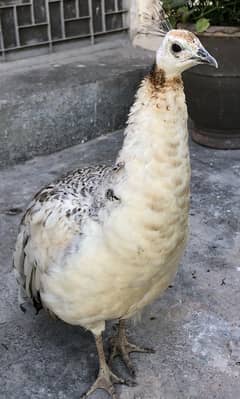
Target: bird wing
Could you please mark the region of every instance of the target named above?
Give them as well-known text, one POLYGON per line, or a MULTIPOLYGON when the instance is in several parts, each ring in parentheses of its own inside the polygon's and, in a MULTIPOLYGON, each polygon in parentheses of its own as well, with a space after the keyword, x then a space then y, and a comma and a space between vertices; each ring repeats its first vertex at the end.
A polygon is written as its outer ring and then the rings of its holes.
MULTIPOLYGON (((32 302, 38 311, 42 306, 40 295, 41 287, 41 275, 47 272, 60 252, 64 250, 74 236, 80 232, 81 226, 76 219, 69 214, 72 213, 74 204, 71 204, 71 198, 62 198, 63 193, 56 190, 54 192, 50 189, 44 189, 33 201, 27 211, 21 223, 16 245, 14 256, 14 267, 17 279, 20 285, 20 302, 24 303, 27 297, 31 298, 32 302)), ((76 208, 79 209, 79 203, 76 208)))
POLYGON ((13 261, 16 277, 20 285, 20 304, 26 303, 26 297, 30 297, 37 311, 44 305, 41 300, 41 274, 48 273, 75 236, 81 234, 84 223, 89 218, 96 219, 99 210, 104 204, 104 195, 101 191, 102 186, 105 187, 103 180, 118 168, 114 167, 99 166, 87 168, 77 170, 61 179, 57 182, 46 187, 38 193, 30 204, 21 222, 13 261))

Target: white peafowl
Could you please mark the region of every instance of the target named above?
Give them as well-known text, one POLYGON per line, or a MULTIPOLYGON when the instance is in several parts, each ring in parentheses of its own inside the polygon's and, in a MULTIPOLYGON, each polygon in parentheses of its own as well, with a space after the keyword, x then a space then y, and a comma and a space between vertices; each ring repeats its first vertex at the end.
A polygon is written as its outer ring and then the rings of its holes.
POLYGON ((69 324, 82 326, 94 333, 100 364, 97 380, 83 398, 87 397, 98 388, 105 389, 113 399, 117 398, 113 384, 125 382, 111 371, 104 354, 102 334, 107 320, 119 320, 118 334, 113 338, 111 360, 117 355, 121 355, 130 372, 134 373, 129 354, 134 351, 149 352, 128 342, 125 333, 125 320, 130 318, 161 295, 173 279, 186 244, 188 232, 189 189, 190 171, 188 143, 187 113, 181 73, 195 65, 205 63, 217 67, 217 62, 204 48, 194 34, 184 30, 170 30, 165 36, 156 56, 156 61, 151 71, 142 81, 130 113, 124 141, 115 165, 90 167, 77 170, 40 191, 30 204, 21 223, 14 258, 14 265, 19 282, 37 309, 44 308, 69 324))

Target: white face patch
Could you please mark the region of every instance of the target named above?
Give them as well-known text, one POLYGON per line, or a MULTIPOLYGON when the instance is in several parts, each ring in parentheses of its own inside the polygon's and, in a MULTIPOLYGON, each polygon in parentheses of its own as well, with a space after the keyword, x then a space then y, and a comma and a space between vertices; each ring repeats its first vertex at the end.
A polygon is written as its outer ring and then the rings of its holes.
POLYGON ((156 58, 158 67, 164 70, 167 76, 172 76, 181 74, 185 70, 190 68, 195 65, 199 63, 197 56, 199 49, 204 49, 198 38, 191 32, 184 30, 172 30, 168 33, 167 33, 160 48, 157 53, 157 58, 156 58))

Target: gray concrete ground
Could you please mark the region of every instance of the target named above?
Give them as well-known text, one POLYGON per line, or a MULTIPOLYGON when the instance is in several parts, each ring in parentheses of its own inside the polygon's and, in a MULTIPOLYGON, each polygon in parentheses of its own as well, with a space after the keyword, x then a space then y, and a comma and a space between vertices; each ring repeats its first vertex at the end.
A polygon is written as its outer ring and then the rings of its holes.
POLYGON ((55 54, 51 54, 4 64, 0 64, 0 110, 1 114, 0 125, 0 167, 8 165, 31 158, 36 155, 40 155, 53 152, 97 137, 104 133, 110 132, 124 127, 130 105, 132 104, 138 83, 155 58, 152 53, 131 47, 127 34, 112 40, 86 48, 74 49, 55 54))
MULTIPOLYGON (((136 354, 132 356, 137 370, 137 386, 133 388, 123 387, 117 388, 121 398, 130 399, 238 399, 240 395, 240 283, 240 220, 239 207, 240 185, 240 151, 215 151, 191 144, 192 172, 192 203, 190 216, 191 230, 189 244, 176 279, 163 297, 143 312, 142 320, 138 325, 129 324, 129 334, 134 342, 157 349, 155 355, 136 354)), ((50 320, 43 311, 36 317, 31 307, 24 315, 17 306, 17 288, 12 271, 12 255, 21 211, 34 193, 43 185, 67 170, 90 163, 112 161, 121 144, 122 136, 120 131, 46 157, 40 157, 0 172, 0 264, 1 268, 0 287, 0 372, 1 378, 0 399, 78 399, 94 380, 97 369, 97 357, 94 342, 90 334, 77 327, 70 326, 59 321, 50 320)), ((127 375, 123 365, 117 360, 114 369, 123 375, 127 375)), ((92 398, 106 398, 105 393, 98 391, 92 398)), ((106 339, 112 329, 110 325, 106 339)))

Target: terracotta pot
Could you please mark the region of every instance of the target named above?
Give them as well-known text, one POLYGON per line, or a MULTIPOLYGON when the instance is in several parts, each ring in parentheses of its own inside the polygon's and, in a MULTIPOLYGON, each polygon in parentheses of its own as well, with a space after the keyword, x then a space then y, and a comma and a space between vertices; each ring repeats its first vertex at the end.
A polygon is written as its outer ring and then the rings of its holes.
POLYGON ((219 69, 215 69, 211 67, 203 65, 193 68, 184 74, 185 88, 189 114, 194 124, 194 128, 192 132, 193 140, 203 145, 215 148, 224 149, 240 149, 240 29, 228 27, 211 27, 206 33, 198 35, 205 48, 217 59, 219 65, 219 69))

